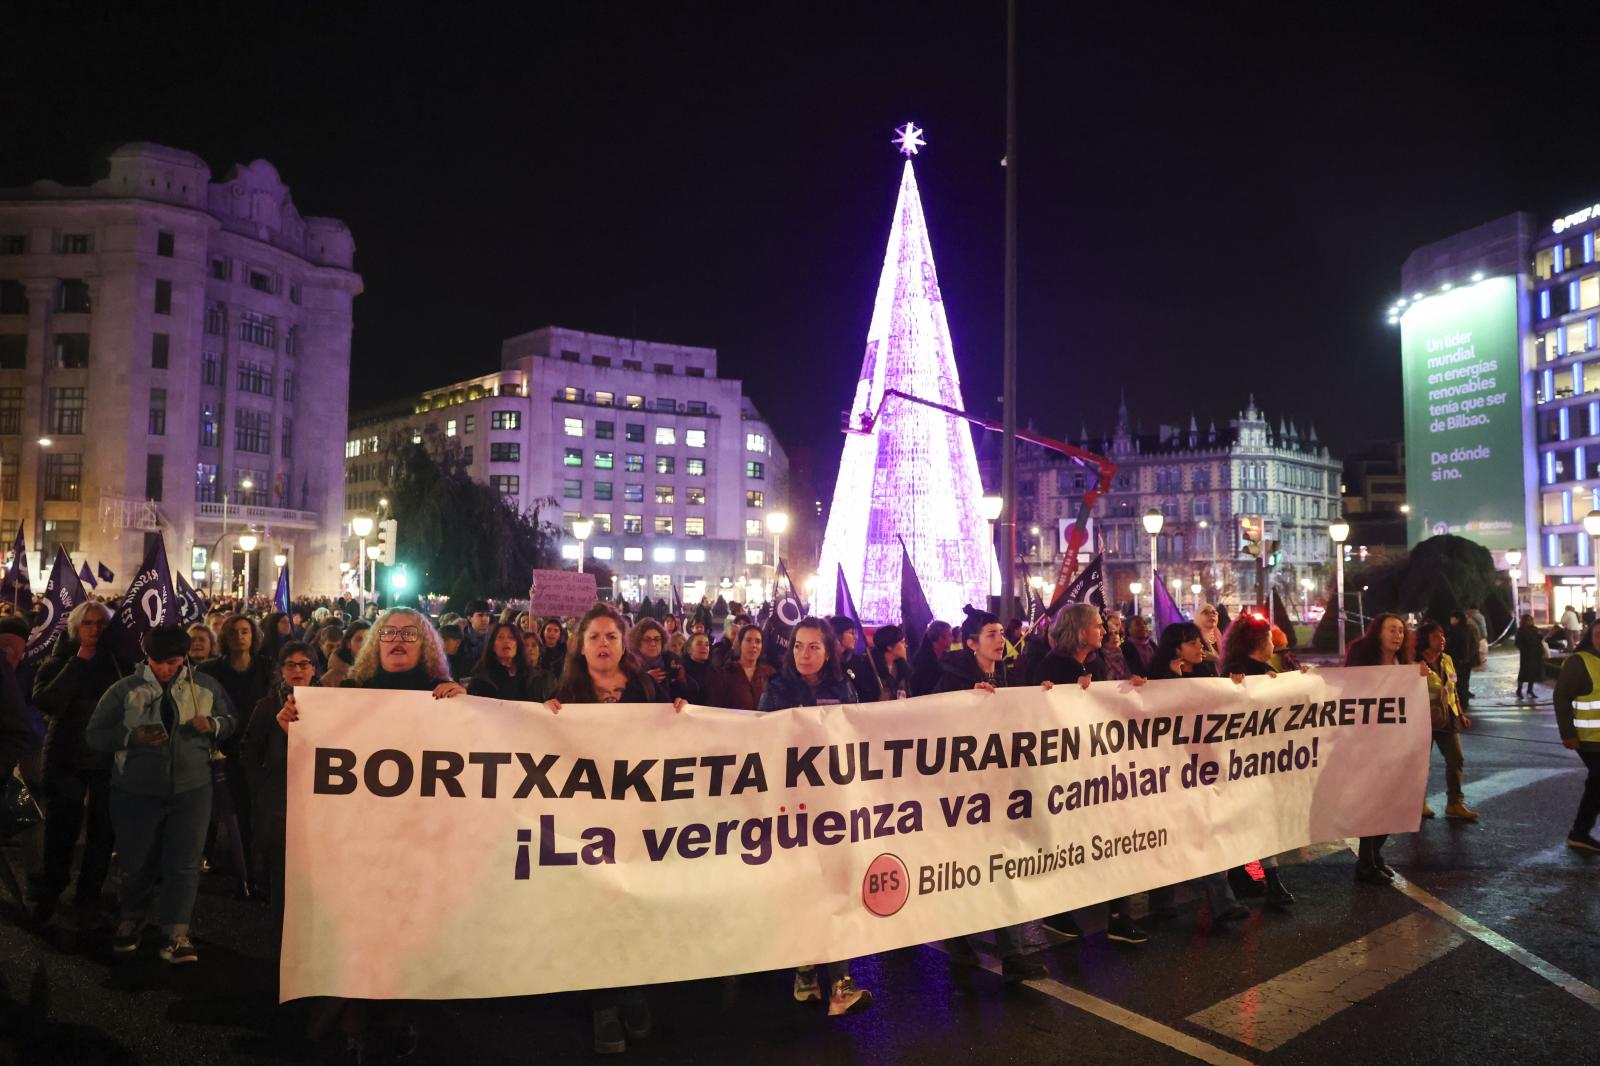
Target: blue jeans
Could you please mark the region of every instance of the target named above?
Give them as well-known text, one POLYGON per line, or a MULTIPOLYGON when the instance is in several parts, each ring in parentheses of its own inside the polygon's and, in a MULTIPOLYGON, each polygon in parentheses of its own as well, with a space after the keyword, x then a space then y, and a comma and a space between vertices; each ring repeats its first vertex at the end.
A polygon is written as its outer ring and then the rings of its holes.
POLYGON ((169 936, 187 930, 198 888, 200 860, 210 816, 212 788, 208 785, 168 796, 147 796, 112 789, 110 805, 118 852, 120 913, 126 918, 142 915, 149 907, 158 877, 161 884, 153 918, 169 936))

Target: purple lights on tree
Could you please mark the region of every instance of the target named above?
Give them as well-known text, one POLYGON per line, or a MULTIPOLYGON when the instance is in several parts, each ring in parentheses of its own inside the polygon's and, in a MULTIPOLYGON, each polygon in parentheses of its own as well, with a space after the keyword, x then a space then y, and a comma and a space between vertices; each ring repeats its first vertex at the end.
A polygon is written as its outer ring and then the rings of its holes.
MULTIPOLYGON (((950 336, 911 158, 922 141, 921 130, 907 122, 896 141, 906 159, 858 384, 848 416, 848 431, 817 573, 830 576, 840 568, 856 594, 860 620, 872 625, 900 621, 902 537, 936 617, 959 620, 963 604, 986 605, 994 552, 979 506, 982 489, 970 428, 949 414, 891 398, 885 403, 885 392, 891 389, 958 409, 964 408, 950 336)), ((815 609, 825 614, 834 611, 834 581, 819 581, 815 609)))

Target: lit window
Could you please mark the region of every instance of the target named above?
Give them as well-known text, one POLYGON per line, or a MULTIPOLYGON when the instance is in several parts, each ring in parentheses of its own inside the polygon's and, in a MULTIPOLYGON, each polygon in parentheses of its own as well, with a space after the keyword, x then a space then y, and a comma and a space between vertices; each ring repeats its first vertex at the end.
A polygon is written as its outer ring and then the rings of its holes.
POLYGON ((609 451, 595 451, 593 459, 594 468, 612 470, 614 466, 614 453, 609 451))
POLYGON ((655 547, 652 552, 652 561, 660 563, 670 563, 676 561, 677 553, 675 548, 669 547, 655 547))
POLYGON ((753 452, 766 453, 767 449, 767 439, 764 434, 756 433, 746 433, 746 450, 753 452))
POLYGON ((689 476, 704 476, 706 471, 705 468, 705 460, 697 458, 688 458, 686 461, 686 471, 689 476))
POLYGON ((654 532, 658 534, 667 534, 669 535, 673 533, 673 518, 670 516, 659 516, 654 519, 654 532))
POLYGON ((561 550, 561 555, 564 560, 577 560, 579 556, 579 549, 577 544, 563 544, 561 550))
POLYGON ((612 406, 614 403, 614 394, 608 391, 598 391, 593 394, 593 402, 598 405, 603 406, 612 406))
POLYGON ((574 387, 566 387, 561 390, 561 398, 566 401, 571 402, 582 402, 585 394, 583 389, 574 387))
POLYGON ((571 437, 582 437, 584 434, 584 427, 582 418, 573 418, 569 417, 563 419, 564 427, 564 435, 571 437))
POLYGON ((642 516, 636 515, 625 515, 623 519, 623 534, 638 534, 642 533, 643 526, 642 521, 642 516))
POLYGON ((624 491, 624 500, 628 502, 642 502, 644 498, 644 490, 642 484, 625 484, 624 491))
POLYGON ((658 474, 669 475, 675 473, 675 459, 671 456, 658 456, 656 459, 656 471, 658 474))
POLYGON ((704 448, 706 445, 706 431, 702 429, 687 429, 685 432, 685 443, 688 447, 695 448, 704 448))
POLYGON ((758 538, 763 536, 763 529, 762 522, 758 519, 747 519, 745 523, 745 536, 748 538, 758 538))
POLYGON ((638 562, 643 560, 643 550, 639 547, 624 547, 624 561, 633 562, 638 562))
POLYGON ((702 488, 690 488, 686 490, 686 501, 689 505, 696 506, 704 506, 705 502, 705 490, 702 488))
POLYGON ((638 395, 627 395, 625 398, 625 406, 630 409, 643 409, 644 403, 643 397, 638 395))
POLYGON ((658 446, 676 446, 676 431, 674 427, 666 426, 659 426, 655 428, 654 439, 654 443, 658 446))
POLYGON ((520 411, 493 411, 491 415, 491 430, 515 430, 520 428, 520 411))
MULTIPOLYGON (((491 442, 490 449, 490 462, 520 462, 520 442, 491 442)), ((575 452, 579 458, 576 464, 569 460, 565 465, 581 465, 581 449, 567 449, 569 455, 575 452)))
POLYGON ((705 549, 692 548, 684 550, 684 561, 697 563, 706 561, 706 553, 705 549))
POLYGON ((449 419, 446 423, 446 434, 447 438, 454 438, 457 434, 457 420, 453 419, 449 419))
POLYGON ((700 517, 691 517, 685 519, 684 531, 687 536, 704 536, 705 531, 704 526, 704 518, 700 517))
POLYGON ((625 472, 642 472, 643 468, 643 455, 635 453, 627 453, 625 457, 625 472))
POLYGON ((655 492, 656 503, 659 505, 669 505, 674 503, 674 488, 671 486, 657 486, 655 492))
POLYGON ((746 468, 746 474, 747 478, 759 480, 764 479, 764 463, 753 461, 747 461, 746 468))
POLYGON ((751 490, 746 493, 747 501, 747 507, 752 508, 764 508, 764 493, 760 491, 751 490))
POLYGON ((747 549, 745 553, 746 565, 755 566, 764 565, 764 552, 759 549, 747 549))
POLYGON ((569 467, 581 467, 583 464, 583 449, 579 448, 565 448, 564 452, 563 465, 569 467))
POLYGON ((595 531, 604 534, 609 534, 612 530, 611 514, 607 513, 595 513, 591 516, 595 524, 595 531))
POLYGON ((592 548, 592 557, 599 561, 610 561, 613 557, 613 551, 612 547, 600 545, 592 548))

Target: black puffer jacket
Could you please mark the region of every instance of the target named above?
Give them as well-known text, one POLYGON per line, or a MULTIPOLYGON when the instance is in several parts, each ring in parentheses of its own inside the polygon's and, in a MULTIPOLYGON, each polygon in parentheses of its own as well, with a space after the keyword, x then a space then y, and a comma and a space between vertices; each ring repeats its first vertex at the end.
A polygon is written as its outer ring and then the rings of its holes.
POLYGON ((44 749, 45 767, 72 771, 109 769, 111 755, 90 750, 85 739, 85 729, 100 698, 115 683, 132 672, 133 665, 113 652, 107 639, 101 639, 91 660, 78 657, 79 644, 76 640, 61 639, 49 657, 39 668, 33 687, 33 702, 48 720, 44 749))

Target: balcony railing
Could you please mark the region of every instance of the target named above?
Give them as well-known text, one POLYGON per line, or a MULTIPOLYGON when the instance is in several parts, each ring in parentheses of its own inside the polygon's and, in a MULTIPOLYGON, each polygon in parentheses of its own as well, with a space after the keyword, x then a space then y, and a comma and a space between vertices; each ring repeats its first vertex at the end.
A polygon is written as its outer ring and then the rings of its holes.
POLYGON ((317 528, 319 524, 319 512, 292 509, 216 502, 202 502, 196 504, 196 518, 200 520, 222 522, 226 506, 226 520, 231 524, 247 525, 252 524, 286 526, 300 528, 317 528))

